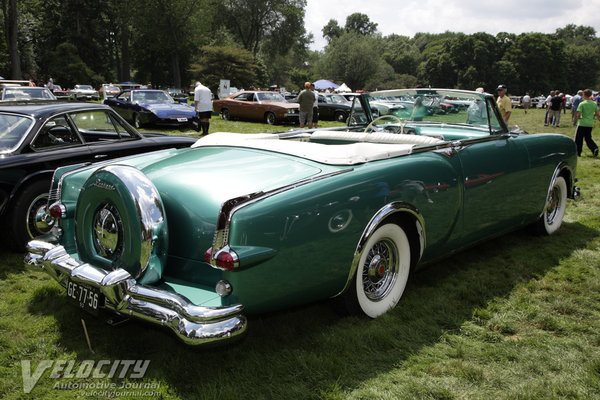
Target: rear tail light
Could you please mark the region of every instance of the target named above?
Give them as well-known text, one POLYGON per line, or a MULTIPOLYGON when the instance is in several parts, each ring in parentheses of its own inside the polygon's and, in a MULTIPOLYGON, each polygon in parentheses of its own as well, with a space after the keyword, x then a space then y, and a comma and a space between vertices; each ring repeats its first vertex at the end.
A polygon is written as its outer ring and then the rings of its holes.
POLYGON ((224 248, 217 250, 214 255, 212 247, 207 250, 204 255, 204 260, 211 265, 223 270, 230 271, 236 268, 239 264, 239 260, 237 254, 229 246, 225 246, 224 248))
POLYGON ((48 209, 48 213, 54 218, 56 219, 65 218, 67 210, 65 205, 59 202, 56 202, 51 205, 50 205, 48 209))

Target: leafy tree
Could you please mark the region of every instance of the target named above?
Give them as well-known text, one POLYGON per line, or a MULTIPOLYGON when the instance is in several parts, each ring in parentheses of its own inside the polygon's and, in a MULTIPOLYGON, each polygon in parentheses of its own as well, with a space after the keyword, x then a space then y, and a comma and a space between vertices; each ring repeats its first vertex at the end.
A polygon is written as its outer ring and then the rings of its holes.
POLYGON ((556 30, 556 37, 565 40, 566 43, 581 44, 591 43, 597 41, 595 28, 588 26, 577 26, 573 24, 567 24, 564 28, 560 28, 556 30))
POLYGON ((332 19, 330 19, 328 23, 322 28, 322 33, 324 38, 329 42, 334 39, 338 38, 343 33, 343 29, 341 28, 336 20, 332 19))
POLYGON ((4 31, 10 59, 10 77, 13 79, 21 79, 22 75, 21 71, 20 56, 18 50, 18 5, 17 0, 2 0, 2 10, 4 25, 4 31))
POLYGON ((204 7, 208 0, 149 0, 138 4, 134 34, 133 44, 135 65, 138 71, 137 79, 150 81, 155 85, 173 85, 181 88, 186 71, 186 67, 191 61, 192 56, 200 46, 198 42, 203 38, 208 39, 210 28, 210 22, 213 17, 211 7, 204 7), (209 21, 208 25, 202 21, 209 21))
POLYGON ((391 65, 396 73, 401 74, 416 75, 416 70, 420 60, 420 54, 419 50, 407 36, 391 35, 384 38, 383 42, 385 49, 382 55, 383 59, 390 65, 391 65))
POLYGON ((514 38, 512 46, 506 50, 502 58, 513 65, 516 73, 512 76, 505 76, 502 82, 508 85, 511 93, 546 91, 556 88, 564 89, 566 60, 562 43, 553 35, 538 33, 524 33, 514 38))
POLYGON ((317 69, 321 76, 325 77, 329 77, 334 80, 344 82, 349 86, 355 90, 364 89, 368 80, 377 72, 381 62, 382 47, 379 39, 372 36, 367 36, 354 32, 347 32, 342 35, 328 44, 322 59, 317 69))
POLYGON ((265 41, 271 41, 278 44, 274 48, 281 53, 285 53, 298 37, 305 33, 303 23, 306 0, 225 0, 220 2, 219 9, 219 14, 224 15, 223 22, 245 49, 256 55, 265 41))
POLYGON ((346 19, 345 30, 350 33, 354 32, 363 35, 372 35, 376 33, 378 24, 371 22, 368 16, 364 14, 360 13, 354 13, 349 15, 346 19))
POLYGON ((229 79, 231 82, 231 86, 246 88, 253 86, 259 66, 255 62, 253 55, 248 50, 231 47, 208 46, 204 46, 200 49, 202 54, 197 62, 192 64, 189 71, 213 91, 217 91, 220 79, 229 79))
POLYGON ((90 68, 84 62, 78 53, 78 49, 73 43, 65 42, 59 45, 51 53, 51 63, 48 68, 54 72, 53 77, 54 82, 65 87, 72 87, 76 84, 84 82, 93 84, 97 86, 102 83, 90 68), (96 80, 92 81, 95 76, 96 80))

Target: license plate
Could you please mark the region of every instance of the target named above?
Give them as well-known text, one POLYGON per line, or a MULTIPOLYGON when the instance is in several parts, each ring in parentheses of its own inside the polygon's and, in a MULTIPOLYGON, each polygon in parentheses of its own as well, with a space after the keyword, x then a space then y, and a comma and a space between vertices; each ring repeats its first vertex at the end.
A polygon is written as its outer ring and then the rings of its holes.
POLYGON ((104 297, 99 289, 88 285, 75 282, 69 280, 67 287, 67 296, 71 301, 76 303, 82 309, 95 315, 98 315, 98 307, 104 305, 104 297))
POLYGON ((180 122, 186 122, 189 120, 186 118, 177 118, 177 121, 180 122))

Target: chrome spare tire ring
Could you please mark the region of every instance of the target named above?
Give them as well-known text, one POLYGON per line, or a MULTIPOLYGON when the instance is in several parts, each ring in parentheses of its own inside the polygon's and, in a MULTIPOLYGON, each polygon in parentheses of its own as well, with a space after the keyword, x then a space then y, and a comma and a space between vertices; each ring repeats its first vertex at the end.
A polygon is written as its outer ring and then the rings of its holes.
POLYGON ((140 283, 146 284, 153 283, 162 278, 162 273, 166 260, 168 241, 167 222, 161 197, 157 189, 146 175, 134 167, 123 165, 109 165, 96 170, 83 185, 75 209, 75 238, 80 258, 83 261, 107 270, 121 268, 125 270, 140 283))

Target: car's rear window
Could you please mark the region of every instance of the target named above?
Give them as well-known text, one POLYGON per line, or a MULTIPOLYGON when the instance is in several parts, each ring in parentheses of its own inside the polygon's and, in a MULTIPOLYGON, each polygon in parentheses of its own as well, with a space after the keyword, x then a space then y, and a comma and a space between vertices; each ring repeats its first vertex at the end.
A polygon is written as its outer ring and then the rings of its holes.
POLYGON ((18 146, 34 123, 33 119, 23 116, 8 114, 0 114, 0 153, 8 153, 14 151, 18 146))

